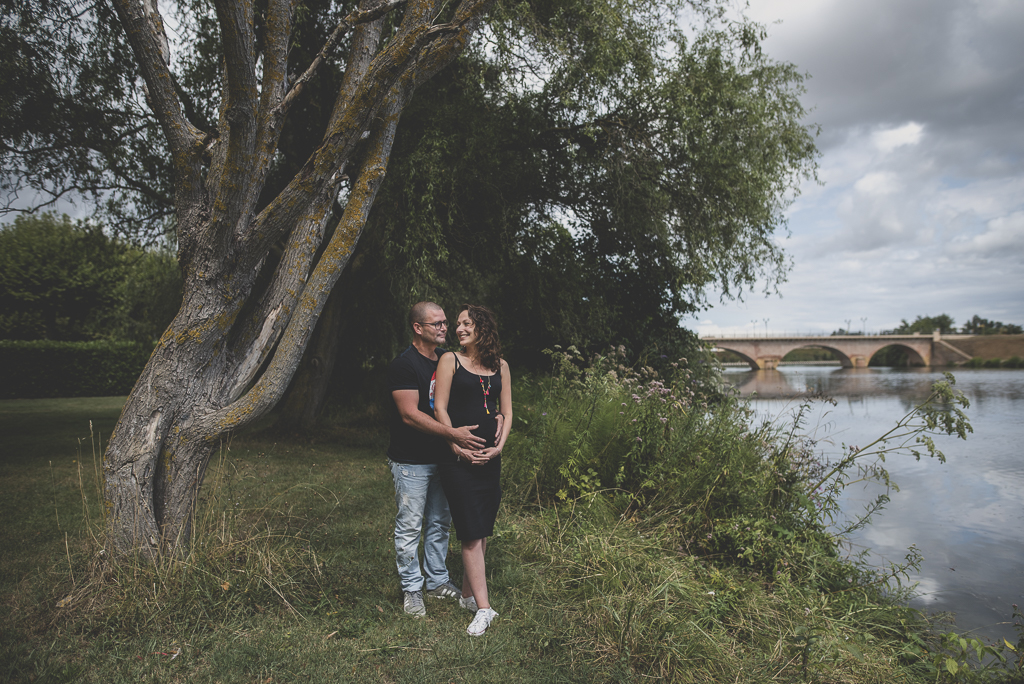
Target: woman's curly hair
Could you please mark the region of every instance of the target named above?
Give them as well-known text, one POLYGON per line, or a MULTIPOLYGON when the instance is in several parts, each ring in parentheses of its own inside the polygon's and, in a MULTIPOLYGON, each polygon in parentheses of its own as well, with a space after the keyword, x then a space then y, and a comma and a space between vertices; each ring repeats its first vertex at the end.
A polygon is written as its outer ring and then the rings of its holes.
POLYGON ((498 335, 496 319, 494 313, 485 307, 465 303, 459 310, 459 316, 464 310, 473 322, 478 340, 477 344, 480 356, 480 362, 484 366, 498 374, 501 369, 501 347, 498 335))

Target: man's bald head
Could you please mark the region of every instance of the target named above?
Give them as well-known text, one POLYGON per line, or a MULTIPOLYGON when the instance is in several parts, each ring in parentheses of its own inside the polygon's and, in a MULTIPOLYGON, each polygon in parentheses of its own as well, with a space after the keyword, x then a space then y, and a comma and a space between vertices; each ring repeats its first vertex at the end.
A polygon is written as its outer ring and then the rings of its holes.
POLYGON ((410 310, 408 316, 408 322, 411 328, 414 323, 427 321, 431 313, 436 311, 441 312, 443 311, 441 307, 435 303, 430 301, 422 301, 415 304, 410 310))

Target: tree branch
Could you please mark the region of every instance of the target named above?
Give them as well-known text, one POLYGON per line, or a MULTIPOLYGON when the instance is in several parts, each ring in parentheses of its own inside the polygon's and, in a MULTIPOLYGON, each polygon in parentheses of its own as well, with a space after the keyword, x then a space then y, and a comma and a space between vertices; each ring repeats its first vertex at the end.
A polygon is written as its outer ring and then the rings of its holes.
POLYGON ((301 93, 305 86, 316 74, 320 67, 333 51, 346 33, 358 24, 373 22, 408 2, 408 0, 389 0, 373 8, 355 10, 340 21, 317 55, 306 70, 294 83, 284 98, 271 112, 271 116, 282 121, 291 105, 301 93))
POLYGON ((383 123, 372 136, 366 162, 360 173, 345 211, 298 302, 297 308, 285 330, 277 350, 267 369, 253 387, 238 400, 218 410, 197 418, 186 438, 211 438, 241 427, 263 415, 277 403, 285 391, 303 353, 331 290, 344 269, 365 226, 366 219, 384 177, 400 114, 410 93, 397 85, 388 97, 382 115, 383 123))
POLYGON ((147 99, 169 143, 175 171, 178 176, 178 202, 184 205, 195 203, 201 195, 201 152, 203 133, 189 122, 183 113, 163 51, 163 42, 157 32, 158 22, 163 26, 158 14, 153 18, 139 0, 113 0, 113 4, 138 62, 147 87, 147 99))
POLYGON ((291 36, 292 18, 292 5, 290 0, 269 0, 268 4, 263 56, 263 77, 259 110, 259 135, 257 146, 259 153, 269 159, 277 145, 284 119, 275 115, 287 88, 288 47, 291 36))

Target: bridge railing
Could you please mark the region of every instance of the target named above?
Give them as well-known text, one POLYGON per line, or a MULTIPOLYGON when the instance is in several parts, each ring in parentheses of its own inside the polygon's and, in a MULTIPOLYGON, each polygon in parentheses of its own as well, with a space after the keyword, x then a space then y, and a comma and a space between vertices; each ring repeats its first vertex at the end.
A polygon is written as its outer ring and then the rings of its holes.
MULTIPOLYGON (((700 335, 700 338, 727 339, 779 338, 802 337, 818 337, 822 338, 837 337, 876 337, 886 334, 880 331, 867 331, 864 333, 854 331, 847 334, 839 335, 834 335, 830 332, 814 331, 800 331, 796 332, 782 331, 769 331, 767 335, 764 331, 756 333, 733 333, 700 335)), ((922 334, 922 338, 931 336, 922 334)))

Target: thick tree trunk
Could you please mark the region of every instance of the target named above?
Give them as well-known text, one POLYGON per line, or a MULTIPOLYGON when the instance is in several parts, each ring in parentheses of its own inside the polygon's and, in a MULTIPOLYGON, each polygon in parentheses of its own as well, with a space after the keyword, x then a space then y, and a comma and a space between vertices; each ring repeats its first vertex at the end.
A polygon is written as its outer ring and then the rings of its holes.
POLYGON ((347 320, 341 286, 330 297, 313 336, 313 340, 296 373, 292 383, 280 407, 276 425, 278 430, 284 433, 304 433, 314 428, 327 396, 336 361, 340 338, 346 326, 347 320))
POLYGON ((113 0, 146 82, 146 94, 174 154, 179 257, 185 276, 183 307, 162 338, 127 401, 103 459, 109 548, 119 554, 137 552, 149 557, 187 545, 197 496, 210 457, 222 437, 264 415, 280 400, 302 357, 322 309, 357 244, 385 172, 399 118, 416 86, 455 59, 491 0, 465 0, 454 9, 450 24, 433 25, 443 4, 434 0, 371 0, 340 23, 329 44, 288 90, 286 82, 292 6, 287 0, 268 0, 263 51, 257 56, 252 4, 235 0, 214 0, 224 45, 225 85, 217 134, 205 134, 185 118, 162 49, 165 42, 155 2, 145 6, 138 0, 113 0), (260 214, 254 212, 288 107, 342 34, 355 25, 346 71, 323 142, 292 182, 260 214), (331 211, 351 162, 359 162, 342 217, 326 247, 320 249, 331 211), (264 290, 252 291, 271 244, 286 240, 285 253, 264 290), (405 5, 400 27, 378 51, 383 13, 405 5))
POLYGON ((279 408, 276 429, 283 434, 301 434, 313 429, 322 411, 331 388, 342 340, 351 320, 351 303, 346 295, 349 284, 363 277, 361 266, 366 263, 365 253, 357 253, 329 298, 315 331, 311 343, 279 408))

